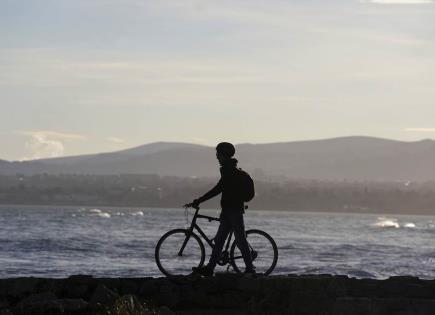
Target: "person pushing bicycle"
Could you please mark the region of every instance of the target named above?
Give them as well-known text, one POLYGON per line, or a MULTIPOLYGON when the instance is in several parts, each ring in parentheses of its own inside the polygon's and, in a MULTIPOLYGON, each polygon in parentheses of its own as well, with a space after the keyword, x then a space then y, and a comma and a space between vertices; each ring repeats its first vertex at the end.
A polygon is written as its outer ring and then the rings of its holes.
POLYGON ((231 143, 225 142, 220 142, 216 148, 216 156, 220 165, 220 171, 221 177, 216 186, 202 196, 194 200, 185 206, 199 207, 199 204, 216 196, 222 193, 221 202, 220 224, 214 240, 214 246, 208 264, 204 266, 196 267, 191 268, 193 272, 201 275, 208 276, 213 275, 217 263, 221 254, 226 239, 232 230, 234 234, 236 243, 241 253, 246 266, 245 273, 255 273, 255 268, 252 262, 251 252, 246 237, 243 214, 245 209, 243 191, 243 187, 241 190, 240 171, 237 167, 238 160, 233 157, 235 153, 235 148, 231 143))

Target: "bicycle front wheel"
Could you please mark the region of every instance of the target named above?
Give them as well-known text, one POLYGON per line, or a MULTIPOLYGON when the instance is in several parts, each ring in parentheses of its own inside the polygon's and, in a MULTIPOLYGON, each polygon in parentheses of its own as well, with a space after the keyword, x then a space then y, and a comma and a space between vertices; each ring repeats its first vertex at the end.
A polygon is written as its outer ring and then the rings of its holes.
POLYGON ((182 275, 188 275, 192 273, 192 267, 202 266, 205 258, 205 251, 203 243, 197 235, 185 229, 176 229, 168 232, 161 237, 156 246, 155 253, 155 257, 156 263, 160 271, 167 276, 182 275))
MULTIPOLYGON (((247 230, 246 235, 251 253, 252 260, 257 272, 268 276, 274 269, 277 263, 278 257, 278 250, 275 242, 271 236, 265 232, 260 230, 247 230)), ((230 262, 236 272, 241 272, 245 264, 241 253, 234 240, 231 247, 230 254, 230 262)))

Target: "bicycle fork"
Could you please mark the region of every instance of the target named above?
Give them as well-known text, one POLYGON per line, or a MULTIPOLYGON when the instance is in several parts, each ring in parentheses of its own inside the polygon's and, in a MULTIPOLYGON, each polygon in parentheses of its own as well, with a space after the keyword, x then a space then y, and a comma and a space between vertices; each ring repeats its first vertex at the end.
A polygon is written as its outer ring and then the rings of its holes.
POLYGON ((184 241, 183 242, 183 243, 178 253, 178 256, 182 256, 184 250, 191 236, 190 235, 190 230, 189 230, 184 241))

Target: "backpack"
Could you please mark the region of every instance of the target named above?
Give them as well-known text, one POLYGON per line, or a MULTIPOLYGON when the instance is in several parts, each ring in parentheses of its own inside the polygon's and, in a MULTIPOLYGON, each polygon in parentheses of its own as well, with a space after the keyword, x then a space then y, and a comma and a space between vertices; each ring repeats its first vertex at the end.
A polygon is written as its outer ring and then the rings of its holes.
POLYGON ((255 191, 254 182, 250 175, 245 171, 238 167, 237 172, 239 179, 242 198, 244 202, 248 202, 252 200, 253 199, 255 195, 255 191))

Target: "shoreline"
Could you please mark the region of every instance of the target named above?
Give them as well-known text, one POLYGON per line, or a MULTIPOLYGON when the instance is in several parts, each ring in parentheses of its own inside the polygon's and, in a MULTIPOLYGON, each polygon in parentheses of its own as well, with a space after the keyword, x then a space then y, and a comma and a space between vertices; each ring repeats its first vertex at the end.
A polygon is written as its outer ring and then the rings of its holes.
POLYGON ((295 275, 269 276, 219 273, 212 277, 184 276, 169 278, 95 278, 89 275, 76 275, 59 279, 31 277, 0 279, 0 314, 107 314, 260 314, 332 314, 345 315, 374 314, 378 315, 389 314, 433 314, 435 307, 435 280, 424 280, 409 276, 391 277, 385 280, 363 279, 350 278, 346 276, 318 275, 295 275))

